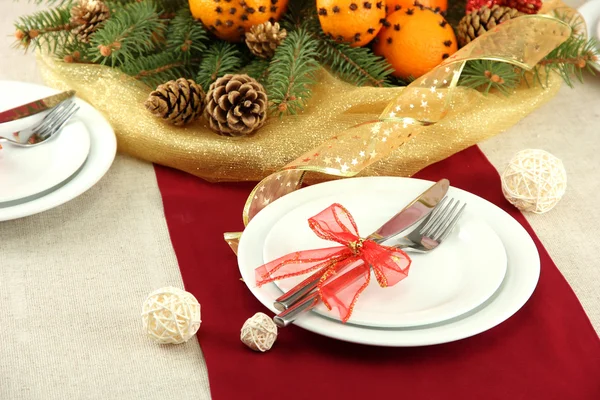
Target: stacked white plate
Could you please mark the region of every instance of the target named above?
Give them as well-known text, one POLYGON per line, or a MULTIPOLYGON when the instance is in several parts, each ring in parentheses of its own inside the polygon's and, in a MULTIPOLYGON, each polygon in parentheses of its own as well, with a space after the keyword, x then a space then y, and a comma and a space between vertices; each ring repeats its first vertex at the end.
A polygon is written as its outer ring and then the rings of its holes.
MULTIPOLYGON (((407 278, 392 287, 380 289, 374 278, 358 300, 351 318, 346 324, 341 323, 335 311, 329 311, 321 305, 297 319, 295 324, 305 329, 340 340, 379 346, 423 346, 453 341, 475 335, 500 324, 520 309, 530 297, 538 281, 540 269, 539 255, 532 239, 518 222, 500 208, 473 194, 451 187, 448 196, 467 203, 467 208, 450 237, 436 249, 427 254, 409 253, 413 261, 407 278)), ((337 245, 320 239, 308 227, 307 220, 333 203, 343 204, 354 217, 362 236, 367 236, 434 183, 410 178, 374 177, 345 179, 316 185, 299 190, 276 201, 259 213, 246 228, 238 247, 238 261, 241 274, 251 292, 267 307, 276 314, 273 301, 305 277, 290 278, 258 288, 255 284, 255 268, 290 252, 337 245)), ((385 243, 393 246, 394 240, 385 243)))
MULTIPOLYGON (((94 185, 106 173, 113 161, 116 153, 116 138, 110 125, 102 115, 89 104, 79 99, 74 99, 80 109, 58 135, 42 145, 29 148, 17 147, 5 141, 0 142, 3 147, 0 151, 0 221, 15 219, 44 211, 62 204, 76 197, 94 185)), ((0 110, 6 110, 59 92, 55 90, 39 85, 8 81, 0 81, 0 93, 10 93, 10 96, 0 96, 0 110)), ((27 118, 0 124, 0 135, 10 137, 11 133, 31 126, 41 120, 48 111, 27 118)))

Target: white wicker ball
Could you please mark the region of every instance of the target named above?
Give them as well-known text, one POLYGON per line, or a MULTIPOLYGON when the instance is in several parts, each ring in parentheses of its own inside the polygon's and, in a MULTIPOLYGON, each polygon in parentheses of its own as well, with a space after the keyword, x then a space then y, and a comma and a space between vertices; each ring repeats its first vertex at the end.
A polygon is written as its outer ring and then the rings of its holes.
POLYGON ((567 186, 567 177, 565 169, 561 160, 546 151, 533 149, 527 149, 517 153, 510 162, 501 176, 503 193, 507 200, 521 210, 537 213, 547 212, 557 204, 564 194, 567 186))
POLYGON ((148 336, 156 342, 162 344, 179 344, 188 341, 199 329, 201 321, 200 305, 194 296, 190 293, 175 287, 164 287, 153 292, 147 297, 143 304, 142 313, 142 317, 144 328, 148 336))
POLYGON ((277 337, 277 327, 273 320, 265 314, 259 312, 252 317, 246 320, 241 330, 241 341, 253 350, 264 352, 270 350, 277 337))

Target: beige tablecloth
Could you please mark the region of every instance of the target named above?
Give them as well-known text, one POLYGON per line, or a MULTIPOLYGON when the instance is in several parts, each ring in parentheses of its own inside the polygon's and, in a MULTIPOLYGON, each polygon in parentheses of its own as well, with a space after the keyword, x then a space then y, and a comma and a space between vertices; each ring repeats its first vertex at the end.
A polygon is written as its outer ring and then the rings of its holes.
MULTIPOLYGON (((187 398, 202 399, 210 397, 206 368, 198 342, 194 339, 182 346, 157 346, 141 333, 140 307, 145 296, 154 289, 167 285, 182 286, 181 276, 169 238, 155 175, 151 164, 118 155, 111 170, 97 185, 75 200, 45 213, 18 220, 0 223, 0 305, 0 399, 146 399, 187 398)), ((596 330, 600 332, 600 267, 596 248, 600 243, 600 212, 588 195, 600 193, 600 165, 600 78, 588 77, 587 82, 574 90, 564 87, 555 99, 510 130, 482 144, 481 148, 500 171, 517 151, 527 148, 543 148, 562 159, 568 172, 569 185, 565 197, 553 211, 543 215, 526 215, 528 219, 582 303, 596 330)), ((13 21, 16 16, 32 12, 36 7, 24 1, 0 0, 3 11, 0 21, 0 79, 41 82, 32 56, 10 48, 13 21)))

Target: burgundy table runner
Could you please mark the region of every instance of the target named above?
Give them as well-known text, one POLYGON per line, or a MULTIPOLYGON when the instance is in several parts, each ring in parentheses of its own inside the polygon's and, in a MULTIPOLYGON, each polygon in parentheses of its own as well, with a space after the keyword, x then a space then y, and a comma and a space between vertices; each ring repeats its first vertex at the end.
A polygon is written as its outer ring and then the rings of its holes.
POLYGON ((202 323, 198 337, 207 365, 212 396, 215 400, 254 399, 389 399, 405 398, 413 400, 456 399, 524 399, 600 400, 600 340, 574 293, 523 216, 503 198, 498 172, 475 145, 422 171, 414 177, 432 180, 448 178, 452 185, 480 196, 504 209, 520 222, 534 239, 541 257, 541 275, 537 288, 525 306, 507 321, 484 333, 452 343, 418 348, 381 348, 336 341, 293 326, 279 330, 279 337, 272 350, 264 354, 251 351, 241 343, 239 336, 243 322, 259 310, 272 315, 251 293, 240 279, 236 258, 223 239, 223 232, 243 229, 241 218, 242 208, 255 183, 209 183, 186 173, 159 166, 155 167, 170 234, 186 289, 195 295, 202 306, 202 323))

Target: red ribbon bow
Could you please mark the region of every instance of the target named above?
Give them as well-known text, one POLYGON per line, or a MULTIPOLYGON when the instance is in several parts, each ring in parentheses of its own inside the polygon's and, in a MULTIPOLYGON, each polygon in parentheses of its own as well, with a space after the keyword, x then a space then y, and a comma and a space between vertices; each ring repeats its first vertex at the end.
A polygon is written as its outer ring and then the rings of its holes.
POLYGON ((256 268, 256 282, 258 286, 278 280, 300 275, 321 269, 322 274, 318 287, 318 291, 321 299, 328 309, 337 308, 343 323, 349 319, 359 295, 369 285, 371 267, 378 282, 381 287, 393 286, 408 275, 411 260, 405 252, 396 248, 380 245, 371 240, 361 239, 356 224, 350 213, 341 204, 333 204, 307 221, 310 227, 320 238, 337 242, 342 246, 294 252, 256 268))

